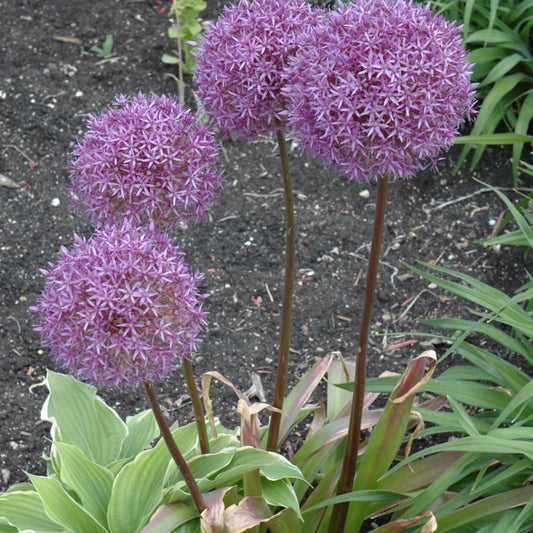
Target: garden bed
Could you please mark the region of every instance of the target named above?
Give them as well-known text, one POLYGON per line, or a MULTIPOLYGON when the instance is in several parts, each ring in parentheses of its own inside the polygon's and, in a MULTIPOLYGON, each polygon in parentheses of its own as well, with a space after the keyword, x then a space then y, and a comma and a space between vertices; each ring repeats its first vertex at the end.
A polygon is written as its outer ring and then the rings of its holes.
MULTIPOLYGON (((169 2, 101 0, 78 4, 58 0, 44 3, 32 1, 17 3, 0 1, 3 15, 0 93, 0 251, 0 490, 26 478, 24 472, 43 473, 49 426, 40 422, 40 410, 47 391, 38 387, 48 369, 60 370, 33 330, 34 316, 30 311, 45 284, 39 269, 54 261, 60 246, 71 246, 74 232, 88 236, 93 231, 90 222, 70 209, 68 168, 73 141, 84 132, 87 114, 100 112, 119 94, 150 93, 176 95, 175 69, 161 62, 161 56, 175 46, 167 37, 169 2), (114 36, 114 57, 102 61, 89 49, 102 43, 108 34, 114 36)), ((252 144, 224 139, 220 156, 227 181, 203 221, 172 236, 185 250, 189 264, 205 275, 201 290, 211 295, 206 304, 210 315, 194 365, 196 376, 209 370, 217 370, 245 392, 252 384, 252 373, 260 375, 267 402, 272 398, 279 334, 282 283, 284 222, 282 184, 276 145, 268 140, 252 144)), ((435 288, 411 273, 403 264, 426 261, 459 270, 510 293, 524 282, 526 265, 520 250, 491 251, 473 241, 489 236, 504 205, 471 178, 475 177, 498 187, 512 187, 510 149, 490 146, 474 173, 464 166, 454 175, 458 149, 444 156, 439 175, 426 170, 410 181, 391 183, 367 374, 373 377, 385 370, 401 371, 409 358, 423 350, 422 340, 412 344, 410 335, 395 337, 395 333, 419 329, 418 317, 466 316, 469 311, 464 301, 435 288)), ((290 144, 297 229, 297 256, 290 371, 291 385, 320 357, 337 350, 346 358, 354 356, 373 216, 374 184, 351 184, 290 144)), ((170 419, 193 420, 180 370, 157 387, 170 419)), ((101 395, 125 417, 148 407, 143 389, 124 392, 100 390, 101 395)), ((230 390, 217 385, 217 415, 234 424, 236 399, 230 390)), ((211 0, 202 18, 210 20, 221 11, 222 2, 211 0)), ((192 103, 192 79, 187 79, 187 100, 192 103)))

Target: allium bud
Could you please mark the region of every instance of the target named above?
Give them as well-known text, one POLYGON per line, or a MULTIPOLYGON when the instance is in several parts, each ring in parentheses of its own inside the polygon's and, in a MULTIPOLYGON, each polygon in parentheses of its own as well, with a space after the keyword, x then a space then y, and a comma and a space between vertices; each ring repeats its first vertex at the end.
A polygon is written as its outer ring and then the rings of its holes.
POLYGON ((327 163, 339 168, 352 180, 362 181, 383 176, 408 178, 428 163, 435 165, 439 151, 450 147, 460 125, 472 111, 475 84, 470 83, 472 69, 460 36, 460 28, 430 11, 429 7, 402 0, 357 0, 348 4, 339 3, 337 10, 330 13, 326 21, 307 33, 288 71, 288 82, 282 90, 288 101, 288 122, 302 146, 327 163))
POLYGON ((198 220, 208 208, 217 189, 223 181, 221 171, 216 169, 218 148, 214 135, 198 118, 172 98, 146 96, 140 93, 132 98, 120 95, 109 109, 98 115, 90 115, 88 122, 88 130, 74 148, 74 160, 70 166, 73 197, 78 197, 85 213, 98 225, 118 223, 125 217, 137 224, 148 225, 151 221, 160 229, 198 220))
POLYGON ((172 372, 181 359, 189 357, 196 349, 201 328, 205 322, 206 312, 202 310, 201 300, 206 296, 198 293, 198 284, 203 276, 190 272, 178 247, 172 244, 167 235, 154 231, 153 226, 145 231, 134 228, 127 221, 120 226, 105 226, 87 240, 76 235, 72 250, 62 249, 56 265, 50 263, 50 270, 43 270, 47 283, 38 303, 32 310, 41 313, 36 329, 41 332, 43 344, 68 372, 95 385, 123 388, 154 379, 161 379, 172 372))
POLYGON ((303 31, 307 30, 309 24, 318 21, 319 11, 313 10, 308 2, 301 0, 242 0, 237 4, 224 8, 223 14, 211 25, 202 39, 196 55, 196 65, 194 71, 198 88, 198 95, 203 105, 223 134, 228 135, 232 133, 252 141, 262 135, 275 133, 284 119, 281 113, 285 107, 285 100, 280 91, 284 83, 283 73, 289 58, 295 54, 303 31))

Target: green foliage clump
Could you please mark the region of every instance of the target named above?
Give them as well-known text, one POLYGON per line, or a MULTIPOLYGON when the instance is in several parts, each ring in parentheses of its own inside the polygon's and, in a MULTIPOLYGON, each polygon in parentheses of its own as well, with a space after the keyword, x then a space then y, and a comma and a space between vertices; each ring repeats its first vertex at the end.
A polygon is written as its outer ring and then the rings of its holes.
MULTIPOLYGON (((182 64, 183 72, 187 74, 191 74, 194 63, 194 57, 191 53, 199 43, 201 38, 202 27, 198 19, 199 13, 208 6, 204 0, 181 0, 175 3, 170 11, 169 16, 178 16, 180 25, 179 39, 181 43, 182 55, 182 64)), ((180 58, 174 55, 165 54, 161 57, 163 62, 169 64, 179 64, 180 58)), ((178 31, 175 26, 171 26, 168 30, 168 36, 172 39, 178 39, 178 31)))

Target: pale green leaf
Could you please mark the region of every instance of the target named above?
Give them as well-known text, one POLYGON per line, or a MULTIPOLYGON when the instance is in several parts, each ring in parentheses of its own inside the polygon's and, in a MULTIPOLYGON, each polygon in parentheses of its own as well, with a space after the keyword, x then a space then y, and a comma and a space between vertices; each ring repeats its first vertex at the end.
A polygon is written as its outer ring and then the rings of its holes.
POLYGON ((262 486, 263 496, 267 503, 275 508, 278 507, 283 507, 292 508, 296 513, 299 519, 302 519, 299 502, 291 482, 290 479, 281 479, 273 481, 263 478, 262 481, 262 486))
POLYGON ((59 475, 62 483, 70 489, 74 490, 79 497, 85 510, 104 526, 107 526, 107 509, 114 478, 113 474, 105 468, 86 459, 82 452, 73 446, 57 441, 56 446, 61 467, 59 475))
POLYGON ((180 62, 179 58, 176 56, 164 53, 160 60, 164 63, 169 64, 179 64, 180 62))
POLYGON ((120 450, 127 431, 126 426, 114 410, 107 406, 101 398, 97 397, 95 388, 76 380, 71 376, 48 371, 46 383, 50 391, 42 410, 42 419, 52 422, 52 436, 54 440, 71 444, 81 450, 87 459, 105 467, 120 457, 120 450))
POLYGON ((35 487, 43 503, 46 513, 50 519, 62 525, 66 529, 75 533, 83 531, 85 533, 107 533, 107 529, 103 526, 74 500, 64 489, 58 480, 41 476, 29 475, 28 476, 35 487))
POLYGON ((128 432, 123 442, 120 455, 125 458, 133 457, 145 449, 148 444, 149 444, 159 436, 160 432, 157 422, 151 409, 140 412, 135 416, 127 418, 126 423, 128 432))
POLYGON ((170 454, 165 444, 164 440, 160 440, 153 449, 141 452, 133 461, 125 465, 115 479, 108 509, 108 525, 110 533, 137 532, 144 526, 161 501, 163 494, 165 476, 170 460, 170 454))
MULTIPOLYGON (((46 514, 42 501, 38 493, 34 491, 13 491, 6 493, 0 494, 0 517, 13 527, 15 531, 30 530, 34 530, 40 533, 54 533, 65 532, 65 528, 56 522, 52 521, 46 514)), ((13 531, 12 528, 5 531, 13 531)), ((0 525, 0 531, 3 531, 1 527, 0 525)))

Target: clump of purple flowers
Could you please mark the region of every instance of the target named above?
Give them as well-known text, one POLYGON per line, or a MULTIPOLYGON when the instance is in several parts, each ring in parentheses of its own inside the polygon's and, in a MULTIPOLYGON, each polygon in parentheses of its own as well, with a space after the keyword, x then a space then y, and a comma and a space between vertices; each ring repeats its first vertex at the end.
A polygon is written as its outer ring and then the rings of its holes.
POLYGON ((73 154, 75 158, 70 167, 73 197, 80 199, 85 212, 96 225, 119 222, 126 217, 136 224, 148 225, 151 221, 159 228, 180 225, 197 220, 208 208, 217 189, 223 181, 222 173, 216 169, 218 147, 213 134, 198 118, 172 98, 165 96, 153 97, 139 94, 131 98, 119 95, 112 106, 101 114, 89 116, 88 130, 81 141, 76 144, 73 154))
POLYGON ((288 100, 288 122, 302 146, 321 159, 345 172, 350 180, 362 181, 381 176, 407 178, 424 166, 424 161, 434 164, 439 151, 450 147, 460 125, 472 111, 474 87, 470 80, 472 68, 461 40, 460 28, 430 11, 429 4, 423 6, 402 0, 356 0, 350 4, 340 4, 324 22, 314 27, 303 37, 298 55, 292 60, 288 73, 288 84, 281 90, 288 100))
POLYGON ((113 386, 122 388, 164 377, 174 369, 181 359, 189 357, 196 349, 201 328, 205 321, 206 312, 202 310, 201 300, 206 296, 198 293, 198 284, 203 276, 190 272, 178 247, 172 244, 167 235, 154 231, 153 226, 145 231, 134 228, 127 220, 122 226, 107 226, 97 231, 88 241, 76 235, 71 252, 64 247, 56 265, 50 263, 50 270, 43 270, 47 283, 38 303, 32 310, 40 313, 40 319, 36 329, 41 332, 43 345, 49 348, 57 360, 73 375, 99 386, 113 386))
POLYGON ((319 11, 313 9, 305 0, 242 0, 237 4, 224 8, 223 14, 211 25, 201 41, 196 57, 195 73, 199 99, 216 124, 225 135, 233 134, 253 141, 262 135, 276 133, 284 120, 285 98, 281 92, 284 82, 284 72, 289 59, 297 52, 302 32, 307 30, 309 24, 318 19, 319 11))

